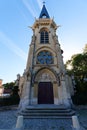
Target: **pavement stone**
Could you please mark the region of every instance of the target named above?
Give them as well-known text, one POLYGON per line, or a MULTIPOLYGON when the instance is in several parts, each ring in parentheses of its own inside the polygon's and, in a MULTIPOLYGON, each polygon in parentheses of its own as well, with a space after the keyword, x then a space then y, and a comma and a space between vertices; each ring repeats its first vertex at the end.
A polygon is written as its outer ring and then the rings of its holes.
MULTIPOLYGON (((72 120, 70 119, 24 119, 24 129, 27 130, 72 130, 72 120)), ((15 108, 14 110, 10 110, 0 111, 0 129, 10 129, 15 128, 17 119, 17 111, 15 108)), ((83 119, 80 115, 79 117, 81 118, 79 118, 81 125, 85 127, 86 129, 87 127, 87 117, 86 115, 84 119, 84 116, 83 119)))

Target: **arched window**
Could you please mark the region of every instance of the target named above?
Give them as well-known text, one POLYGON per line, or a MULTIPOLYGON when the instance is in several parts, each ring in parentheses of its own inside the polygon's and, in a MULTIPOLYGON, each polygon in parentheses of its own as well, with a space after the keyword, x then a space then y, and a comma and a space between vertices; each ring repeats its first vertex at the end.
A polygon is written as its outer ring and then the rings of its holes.
POLYGON ((39 52, 37 56, 37 63, 40 64, 53 64, 54 60, 53 56, 52 56, 51 52, 47 51, 44 50, 44 51, 39 52))
POLYGON ((40 43, 45 44, 49 43, 49 36, 48 31, 44 30, 43 29, 40 33, 40 43))

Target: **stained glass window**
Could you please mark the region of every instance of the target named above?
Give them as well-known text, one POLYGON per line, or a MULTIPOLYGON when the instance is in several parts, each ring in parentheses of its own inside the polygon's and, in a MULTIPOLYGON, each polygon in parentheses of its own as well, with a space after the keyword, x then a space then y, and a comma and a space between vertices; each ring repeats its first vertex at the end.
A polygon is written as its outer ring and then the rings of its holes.
POLYGON ((42 51, 38 53, 37 58, 37 63, 42 64, 53 64, 53 58, 52 54, 48 51, 42 51))

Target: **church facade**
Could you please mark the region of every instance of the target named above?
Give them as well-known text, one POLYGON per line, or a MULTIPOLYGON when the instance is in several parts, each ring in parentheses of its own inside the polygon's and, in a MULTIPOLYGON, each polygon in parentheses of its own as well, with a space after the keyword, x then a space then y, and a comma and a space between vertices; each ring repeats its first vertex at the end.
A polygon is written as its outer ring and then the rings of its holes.
POLYGON ((32 27, 33 34, 30 45, 26 68, 23 74, 23 76, 18 76, 19 87, 19 91, 20 99, 19 108, 23 109, 27 106, 32 105, 42 104, 46 104, 61 105, 62 104, 69 107, 71 106, 71 86, 72 86, 68 76, 67 76, 63 61, 63 55, 62 57, 63 51, 61 49, 56 32, 56 31, 58 27, 53 19, 51 19, 45 6, 46 5, 43 5, 39 18, 35 20, 35 21, 32 27))

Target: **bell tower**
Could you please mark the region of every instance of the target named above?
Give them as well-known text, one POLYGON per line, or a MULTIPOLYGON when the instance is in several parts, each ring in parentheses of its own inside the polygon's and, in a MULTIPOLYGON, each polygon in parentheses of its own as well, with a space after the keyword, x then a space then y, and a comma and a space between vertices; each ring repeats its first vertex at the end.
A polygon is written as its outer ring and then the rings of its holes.
POLYGON ((65 67, 64 69, 63 57, 62 55, 63 51, 60 46, 56 32, 56 31, 58 27, 53 19, 51 19, 45 6, 45 4, 44 3, 39 17, 39 18, 35 20, 34 24, 32 25, 33 37, 32 35, 29 51, 26 68, 22 77, 21 76, 19 82, 19 86, 20 102, 19 107, 23 108, 23 109, 27 106, 32 105, 45 104, 60 105, 62 104, 66 106, 70 106, 71 105, 70 102, 71 98, 70 97, 69 85, 67 81, 65 67))

